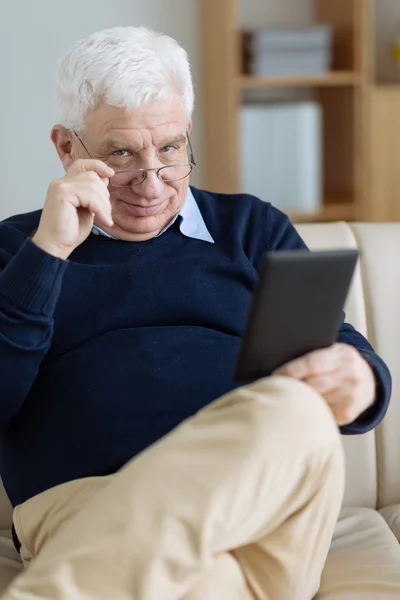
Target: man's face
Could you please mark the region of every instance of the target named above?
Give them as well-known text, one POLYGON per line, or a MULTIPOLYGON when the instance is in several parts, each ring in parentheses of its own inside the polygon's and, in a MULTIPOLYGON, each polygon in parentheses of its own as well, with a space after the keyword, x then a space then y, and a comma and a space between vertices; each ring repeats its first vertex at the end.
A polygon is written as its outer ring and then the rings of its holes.
MULTIPOLYGON (((101 103, 87 115, 86 126, 82 139, 92 157, 104 161, 116 171, 135 169, 149 169, 160 168, 166 165, 188 164, 186 125, 187 121, 185 111, 180 99, 177 97, 170 101, 154 101, 133 112, 126 112, 124 109, 101 103)), ((186 200, 189 182, 189 177, 178 181, 159 180, 155 171, 149 171, 145 180, 137 185, 128 184, 123 187, 109 186, 114 224, 112 228, 102 228, 108 233, 120 239, 132 241, 141 241, 155 237, 171 220, 181 208, 186 200)), ((71 138, 71 159, 87 158, 87 153, 77 137, 71 138)))

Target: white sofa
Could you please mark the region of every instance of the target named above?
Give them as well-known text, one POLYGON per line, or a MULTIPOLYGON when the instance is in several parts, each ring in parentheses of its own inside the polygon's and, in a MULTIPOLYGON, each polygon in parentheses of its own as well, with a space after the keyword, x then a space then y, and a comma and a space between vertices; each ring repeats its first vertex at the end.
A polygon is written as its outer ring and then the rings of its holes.
MULTIPOLYGON (((348 321, 365 334, 390 367, 393 377, 393 395, 389 412, 382 425, 375 431, 363 436, 343 438, 346 453, 347 483, 344 506, 322 579, 321 589, 315 600, 400 600, 400 360, 398 356, 400 341, 400 224, 305 224, 297 227, 311 249, 328 248, 359 247, 361 258, 346 309, 348 321)), ((11 511, 5 492, 0 490, 0 529, 5 531, 0 532, 0 594, 22 567, 9 535, 11 524, 11 511)), ((218 562, 219 576, 230 576, 240 585, 241 580, 236 562, 228 556, 218 562)), ((240 598, 249 597, 244 590, 240 598)))

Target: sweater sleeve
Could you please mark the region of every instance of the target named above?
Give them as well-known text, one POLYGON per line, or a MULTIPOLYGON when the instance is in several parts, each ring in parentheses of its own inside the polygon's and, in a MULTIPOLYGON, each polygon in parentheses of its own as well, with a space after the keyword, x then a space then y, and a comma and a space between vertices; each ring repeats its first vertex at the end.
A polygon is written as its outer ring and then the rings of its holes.
MULTIPOLYGON (((392 383, 389 370, 385 363, 376 353, 364 336, 343 320, 338 335, 337 341, 351 345, 357 349, 370 366, 374 374, 376 383, 376 397, 374 405, 361 415, 352 423, 340 428, 343 434, 362 434, 376 427, 383 419, 387 411, 390 400, 392 383)), ((267 229, 267 250, 271 251, 275 250, 306 249, 306 245, 287 216, 275 208, 270 207, 267 229)))
POLYGON ((37 375, 41 363, 50 347, 53 331, 53 316, 61 288, 62 278, 68 263, 45 253, 28 238, 13 256, 0 248, 0 363, 1 367, 0 388, 0 428, 4 428, 18 412, 23 404, 37 375))

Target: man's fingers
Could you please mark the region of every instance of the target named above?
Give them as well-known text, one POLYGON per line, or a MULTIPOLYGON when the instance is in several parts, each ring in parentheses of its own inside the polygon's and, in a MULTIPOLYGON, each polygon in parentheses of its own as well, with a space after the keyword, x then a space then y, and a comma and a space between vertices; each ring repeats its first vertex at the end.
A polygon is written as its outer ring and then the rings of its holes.
POLYGON ((294 360, 281 367, 275 371, 275 374, 291 377, 299 379, 304 379, 324 373, 333 371, 337 369, 341 358, 342 350, 340 344, 334 344, 336 345, 323 349, 314 351, 304 356, 294 360))
POLYGON ((98 217, 106 226, 113 226, 112 212, 108 189, 104 185, 96 175, 97 180, 93 182, 92 181, 82 180, 78 183, 74 182, 74 185, 71 196, 71 200, 74 206, 83 208, 88 210, 98 217))
POLYGON ((110 194, 108 189, 109 177, 115 172, 101 161, 83 161, 86 167, 88 162, 97 163, 99 167, 97 173, 93 170, 85 171, 79 171, 76 175, 67 177, 67 181, 73 178, 74 186, 78 181, 83 188, 87 190, 80 199, 81 203, 80 205, 92 211, 96 216, 100 218, 103 224, 107 226, 113 226, 110 198, 110 194), (100 176, 102 168, 109 169, 107 177, 100 176), (99 204, 98 201, 104 205, 99 204))
POLYGON ((83 196, 85 202, 87 202, 86 206, 96 217, 101 219, 102 223, 107 226, 112 226, 113 224, 111 203, 110 202, 108 190, 101 184, 97 186, 97 188, 87 189, 83 196))
POLYGON ((315 375, 308 377, 303 378, 302 381, 303 381, 312 387, 322 395, 325 396, 333 391, 342 384, 342 375, 340 369, 327 372, 321 375, 315 375))
POLYGON ((337 423, 343 425, 352 422, 374 402, 376 393, 374 376, 371 368, 366 361, 355 348, 346 344, 336 344, 329 348, 313 352, 289 363, 276 371, 275 374, 282 375, 302 380, 320 393, 330 407, 337 423))
POLYGON ((86 173, 93 172, 97 174, 100 178, 109 178, 114 174, 114 170, 102 161, 94 159, 77 159, 71 166, 67 171, 67 177, 78 175, 80 173, 86 173))
POLYGON ((352 422, 360 415, 360 403, 351 385, 342 384, 340 387, 325 395, 324 397, 332 412, 338 425, 342 426, 352 422))
POLYGON ((316 376, 304 379, 303 381, 315 389, 324 399, 330 408, 338 425, 342 426, 354 421, 357 417, 359 413, 358 408, 358 404, 354 397, 354 391, 352 385, 341 378, 340 371, 335 371, 321 376, 316 376))

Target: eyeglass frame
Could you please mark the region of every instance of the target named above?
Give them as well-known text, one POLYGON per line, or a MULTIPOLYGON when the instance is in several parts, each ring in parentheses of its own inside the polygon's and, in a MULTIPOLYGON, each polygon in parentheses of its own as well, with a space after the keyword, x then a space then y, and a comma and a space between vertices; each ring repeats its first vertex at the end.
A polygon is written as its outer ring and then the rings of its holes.
MULTIPOLYGON (((188 131, 186 132, 190 153, 190 163, 181 164, 175 165, 166 165, 162 167, 152 168, 146 169, 142 168, 136 169, 128 169, 117 171, 115 171, 115 175, 122 173, 135 173, 135 172, 143 174, 143 179, 138 183, 134 185, 130 184, 122 186, 117 186, 111 183, 111 178, 110 181, 110 185, 115 188, 134 187, 143 183, 147 179, 148 171, 155 171, 157 176, 161 181, 166 182, 181 181, 190 176, 194 167, 197 166, 194 156, 194 154, 188 131), (188 174, 181 178, 173 180, 165 180, 160 177, 159 173, 164 169, 172 167, 181 167, 183 166, 187 166, 191 169, 188 174)), ((74 135, 76 136, 83 147, 91 159, 94 159, 82 140, 76 131, 73 131, 74 135)))

